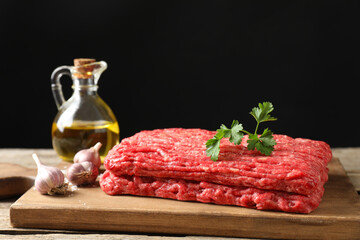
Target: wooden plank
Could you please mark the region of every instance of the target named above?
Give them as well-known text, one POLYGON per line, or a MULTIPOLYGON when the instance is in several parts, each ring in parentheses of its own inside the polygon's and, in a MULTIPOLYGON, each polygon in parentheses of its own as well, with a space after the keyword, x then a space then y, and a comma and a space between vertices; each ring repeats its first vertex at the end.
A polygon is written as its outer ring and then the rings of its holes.
POLYGON ((360 210, 359 197, 356 193, 338 159, 334 159, 329 165, 329 180, 325 187, 326 191, 319 208, 310 214, 296 214, 256 210, 232 206, 221 206, 217 205, 155 198, 128 196, 109 196, 103 193, 99 187, 91 188, 82 188, 65 196, 46 196, 38 194, 35 190, 31 189, 12 205, 10 211, 11 224, 15 227, 59 229, 88 230, 159 233, 164 234, 206 235, 235 237, 311 239, 358 239, 360 235, 360 210))
POLYGON ((350 181, 354 186, 356 191, 360 193, 360 172, 358 173, 348 173, 348 174, 350 181))
MULTIPOLYGON (((44 234, 34 234, 30 235, 23 233, 25 234, 9 235, 4 235, 0 234, 0 239, 5 240, 30 240, 28 239, 35 240, 57 240, 61 239, 72 240, 92 240, 96 239, 97 240, 101 239, 112 240, 125 240, 123 239, 130 240, 179 240, 177 239, 184 240, 224 240, 223 238, 213 237, 186 236, 153 236, 130 234, 111 234, 107 233, 97 234, 93 233, 79 234, 73 234, 75 233, 67 234, 54 233, 44 234)), ((239 240, 239 238, 226 238, 226 240, 239 240)), ((255 239, 246 239, 242 238, 242 240, 257 240, 255 239)))
POLYGON ((353 148, 355 147, 347 147, 345 148, 334 148, 332 149, 333 155, 334 156, 340 159, 341 162, 346 172, 355 172, 360 173, 360 163, 359 165, 360 157, 360 149, 359 147, 353 148))
POLYGON ((6 198, 18 195, 19 196, 26 192, 30 188, 33 186, 36 174, 36 169, 32 169, 21 166, 16 164, 8 163, 0 163, 0 199, 6 198))

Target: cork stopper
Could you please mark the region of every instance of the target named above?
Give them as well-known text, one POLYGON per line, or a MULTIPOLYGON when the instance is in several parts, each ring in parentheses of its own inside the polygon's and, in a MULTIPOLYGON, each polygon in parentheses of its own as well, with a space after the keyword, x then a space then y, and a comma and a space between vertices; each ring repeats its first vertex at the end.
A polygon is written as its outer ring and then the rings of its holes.
POLYGON ((95 62, 97 61, 95 59, 87 58, 76 58, 78 59, 74 59, 74 66, 76 66, 76 67, 88 64, 95 62))
POLYGON ((85 79, 89 78, 92 74, 93 71, 95 67, 95 65, 88 65, 97 61, 95 59, 87 58, 76 58, 78 59, 74 59, 74 65, 76 68, 76 72, 74 73, 75 77, 85 79))

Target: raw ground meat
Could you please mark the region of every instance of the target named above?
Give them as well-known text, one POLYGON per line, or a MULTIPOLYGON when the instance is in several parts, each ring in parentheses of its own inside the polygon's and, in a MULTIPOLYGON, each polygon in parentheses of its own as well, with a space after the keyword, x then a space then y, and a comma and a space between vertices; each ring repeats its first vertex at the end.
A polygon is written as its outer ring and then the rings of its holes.
POLYGON ((178 179, 159 178, 151 177, 131 176, 127 175, 117 176, 107 170, 102 177, 101 186, 103 190, 110 195, 119 195, 126 194, 144 196, 150 196, 163 198, 167 198, 185 201, 197 201, 207 203, 213 203, 223 205, 234 205, 262 210, 272 210, 288 212, 292 212, 309 213, 318 207, 325 189, 321 187, 318 191, 314 191, 312 195, 307 196, 278 191, 267 190, 263 190, 255 188, 227 186, 223 185, 206 182, 200 182, 178 179))
POLYGON ((296 212, 310 212, 320 203, 323 192, 323 186, 327 179, 327 164, 332 158, 331 148, 325 142, 299 138, 295 139, 284 135, 273 135, 277 143, 271 156, 265 156, 256 151, 247 150, 246 135, 241 144, 236 146, 225 139, 221 140, 219 160, 213 163, 205 152, 205 142, 214 136, 215 132, 199 129, 186 129, 174 128, 139 132, 130 138, 124 139, 109 152, 104 163, 106 170, 100 182, 102 189, 109 194, 129 194, 164 197, 182 200, 189 200, 254 207, 260 209, 269 209, 296 212), (153 186, 158 186, 158 182, 164 188, 173 188, 179 184, 168 181, 181 181, 193 195, 181 191, 175 195, 157 194, 158 191, 147 189, 135 191, 138 186, 135 181, 129 180, 131 176, 148 177, 154 182, 153 186), (200 188, 206 183, 214 187, 219 185, 229 198, 218 198, 214 196, 215 192, 208 189, 200 188), (272 202, 264 196, 271 197, 272 202), (120 181, 120 179, 125 179, 129 182, 120 181), (205 198, 203 192, 207 193, 205 198))

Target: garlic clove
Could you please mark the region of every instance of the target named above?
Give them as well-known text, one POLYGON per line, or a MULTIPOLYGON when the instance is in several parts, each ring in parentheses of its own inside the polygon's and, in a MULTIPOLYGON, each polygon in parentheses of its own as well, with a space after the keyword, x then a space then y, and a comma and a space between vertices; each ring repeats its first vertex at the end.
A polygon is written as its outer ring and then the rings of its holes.
POLYGON ((37 165, 38 171, 37 175, 35 179, 35 184, 34 184, 37 191, 38 191, 42 194, 47 194, 51 195, 58 194, 64 194, 67 190, 67 184, 64 184, 64 175, 61 170, 55 167, 47 166, 43 165, 35 152, 32 156, 35 161, 37 165))
POLYGON ((83 162, 77 163, 75 163, 70 166, 67 171, 67 177, 69 181, 70 182, 75 185, 80 186, 78 185, 92 184, 95 182, 99 172, 98 168, 91 162, 87 161, 83 162))
POLYGON ((102 147, 102 144, 99 142, 92 147, 88 149, 85 149, 81 150, 75 154, 74 159, 74 163, 87 162, 85 161, 92 162, 98 169, 101 165, 101 159, 99 153, 100 148, 102 147))

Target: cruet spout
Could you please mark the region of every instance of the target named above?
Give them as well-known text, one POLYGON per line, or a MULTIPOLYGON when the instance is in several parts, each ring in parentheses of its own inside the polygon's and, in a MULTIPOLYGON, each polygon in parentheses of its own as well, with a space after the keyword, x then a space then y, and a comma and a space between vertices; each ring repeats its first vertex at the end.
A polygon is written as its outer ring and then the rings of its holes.
POLYGON ((76 59, 75 58, 74 63, 75 66, 71 68, 71 72, 73 77, 82 79, 86 79, 93 78, 95 86, 97 83, 101 75, 107 68, 107 64, 105 61, 91 62, 92 59, 87 60, 91 63, 86 63, 86 59, 76 59))
POLYGON ((56 68, 53 72, 51 76, 51 85, 54 98, 58 109, 64 104, 66 100, 64 98, 60 81, 60 78, 64 75, 72 76, 71 77, 74 83, 76 79, 90 79, 90 81, 81 81, 81 83, 89 83, 97 85, 99 79, 101 75, 107 68, 107 63, 104 61, 97 61, 97 63, 95 59, 81 58, 77 58, 79 59, 74 59, 74 66, 63 66, 56 68))

